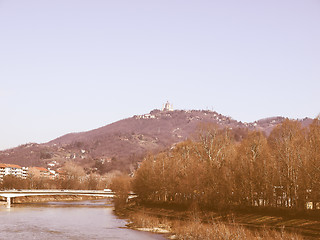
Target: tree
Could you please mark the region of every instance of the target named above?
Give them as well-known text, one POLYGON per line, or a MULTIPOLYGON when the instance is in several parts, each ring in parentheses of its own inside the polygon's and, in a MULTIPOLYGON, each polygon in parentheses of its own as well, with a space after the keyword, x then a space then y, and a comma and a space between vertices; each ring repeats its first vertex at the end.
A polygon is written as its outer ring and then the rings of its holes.
POLYGON ((307 180, 306 179, 307 191, 310 196, 307 196, 313 200, 320 200, 320 122, 319 118, 316 118, 309 127, 307 134, 306 145, 306 152, 307 158, 306 156, 307 161, 305 165, 305 173, 307 180))
POLYGON ((199 131, 199 140, 195 147, 197 153, 200 161, 206 162, 205 183, 205 190, 203 191, 206 201, 205 205, 215 208, 228 207, 232 200, 232 194, 234 185, 234 181, 232 172, 232 168, 234 161, 235 152, 233 135, 231 133, 229 129, 220 129, 216 126, 208 124, 210 125, 203 125, 199 131))
POLYGON ((163 188, 162 179, 160 173, 160 168, 161 168, 157 157, 152 155, 148 155, 143 162, 141 166, 137 171, 133 182, 133 191, 137 194, 138 194, 141 199, 154 201, 156 200, 160 200, 162 192, 159 190, 163 188))
POLYGON ((304 199, 300 198, 299 200, 298 191, 303 192, 304 190, 302 188, 303 184, 300 184, 303 178, 303 174, 304 158, 303 154, 305 140, 304 137, 304 132, 299 122, 286 119, 283 123, 275 128, 271 133, 268 139, 276 165, 278 173, 277 185, 283 188, 283 200, 282 204, 287 207, 295 207, 293 208, 303 207, 304 199), (302 200, 299 202, 297 201, 302 200))
POLYGON ((5 175, 3 178, 2 183, 2 185, 1 183, 3 189, 17 189, 26 188, 27 184, 27 181, 18 177, 17 177, 13 175, 5 175))
POLYGON ((95 173, 92 173, 88 175, 86 179, 86 187, 87 185, 86 189, 93 190, 97 190, 99 186, 100 180, 99 182, 100 178, 100 175, 99 175, 95 173))
POLYGON ((129 176, 125 175, 114 177, 110 186, 110 187, 115 193, 116 195, 114 199, 115 207, 118 208, 123 206, 127 201, 129 192, 130 192, 131 188, 131 179, 129 176))
POLYGON ((64 174, 64 176, 61 181, 61 187, 64 189, 81 189, 82 186, 85 181, 86 174, 83 168, 83 167, 80 166, 73 162, 66 162, 63 168, 64 174))
POLYGON ((266 138, 261 132, 250 132, 246 138, 242 141, 238 148, 236 157, 237 165, 236 172, 237 170, 237 182, 236 180, 237 187, 236 193, 239 198, 239 203, 242 204, 244 203, 252 206, 259 205, 266 205, 270 203, 272 198, 273 182, 272 165, 266 138))

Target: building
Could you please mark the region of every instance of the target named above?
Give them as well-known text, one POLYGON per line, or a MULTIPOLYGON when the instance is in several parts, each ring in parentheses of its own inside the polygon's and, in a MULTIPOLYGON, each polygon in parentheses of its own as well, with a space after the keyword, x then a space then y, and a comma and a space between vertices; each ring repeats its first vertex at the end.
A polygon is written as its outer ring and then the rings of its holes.
POLYGON ((10 175, 24 179, 26 179, 28 176, 32 178, 35 177, 53 179, 60 177, 61 171, 58 170, 56 171, 49 169, 51 168, 47 169, 42 167, 22 167, 18 165, 0 163, 0 181, 2 181, 4 176, 10 175))
POLYGON ((50 171, 48 169, 41 167, 30 167, 29 170, 30 176, 33 177, 48 177, 49 179, 50 175, 50 171))
POLYGON ((162 111, 173 111, 173 108, 171 104, 167 101, 166 104, 165 103, 162 109, 162 111))
POLYGON ((0 164, 0 181, 2 181, 4 176, 9 175, 16 176, 14 177, 19 177, 23 179, 26 179, 28 175, 28 168, 26 167, 22 167, 18 165, 10 164, 2 164, 4 163, 0 164))

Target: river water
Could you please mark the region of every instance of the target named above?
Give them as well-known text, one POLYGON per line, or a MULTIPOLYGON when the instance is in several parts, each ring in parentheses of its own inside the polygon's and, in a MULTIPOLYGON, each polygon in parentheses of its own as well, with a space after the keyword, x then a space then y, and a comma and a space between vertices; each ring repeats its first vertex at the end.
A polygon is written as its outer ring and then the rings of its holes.
POLYGON ((27 240, 32 239, 43 239, 47 240, 66 239, 78 240, 87 239, 106 239, 143 240, 148 240, 155 239, 160 240, 167 239, 161 235, 137 231, 125 228, 126 221, 117 217, 113 214, 113 206, 105 200, 89 200, 91 201, 71 202, 54 202, 30 204, 14 204, 9 210, 4 206, 0 206, 0 240, 16 239, 15 240, 23 239, 27 240))

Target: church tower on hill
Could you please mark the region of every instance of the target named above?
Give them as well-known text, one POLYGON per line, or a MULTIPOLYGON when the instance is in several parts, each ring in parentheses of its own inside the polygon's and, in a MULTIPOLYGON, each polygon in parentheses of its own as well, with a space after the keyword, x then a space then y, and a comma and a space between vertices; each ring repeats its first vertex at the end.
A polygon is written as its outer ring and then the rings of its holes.
POLYGON ((162 111, 173 111, 172 105, 167 101, 163 106, 162 111))

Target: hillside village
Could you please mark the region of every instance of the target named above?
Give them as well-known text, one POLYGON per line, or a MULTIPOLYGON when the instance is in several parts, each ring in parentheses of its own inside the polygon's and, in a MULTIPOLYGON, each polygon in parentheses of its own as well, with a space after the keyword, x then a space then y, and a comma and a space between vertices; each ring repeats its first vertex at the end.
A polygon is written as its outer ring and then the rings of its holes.
MULTIPOLYGON (((30 143, 0 152, 0 163, 19 165, 25 168, 36 167, 43 168, 39 170, 41 175, 53 177, 57 175, 57 170, 62 167, 66 162, 73 161, 83 167, 88 174, 94 172, 101 174, 116 170, 129 172, 137 167, 147 153, 155 153, 172 147, 172 145, 190 138, 196 137, 196 133, 200 126, 204 124, 213 124, 222 128, 226 128, 231 130, 235 136, 235 140, 239 141, 251 130, 262 131, 265 135, 269 135, 273 128, 286 119, 283 117, 273 117, 260 120, 250 123, 244 123, 210 110, 174 110, 171 104, 167 101, 162 108, 153 110, 149 113, 141 115, 136 115, 130 118, 124 119, 97 129, 86 132, 67 134, 44 144, 30 143)), ((299 121, 305 126, 311 123, 312 119, 306 118, 299 121)))
POLYGON ((23 179, 27 179, 27 177, 37 177, 51 179, 51 180, 59 178, 62 175, 63 171, 59 170, 53 170, 49 168, 39 167, 22 167, 18 165, 12 164, 2 164, 4 163, 0 164, 0 182, 1 180, 2 182, 4 177, 9 175, 23 179))

